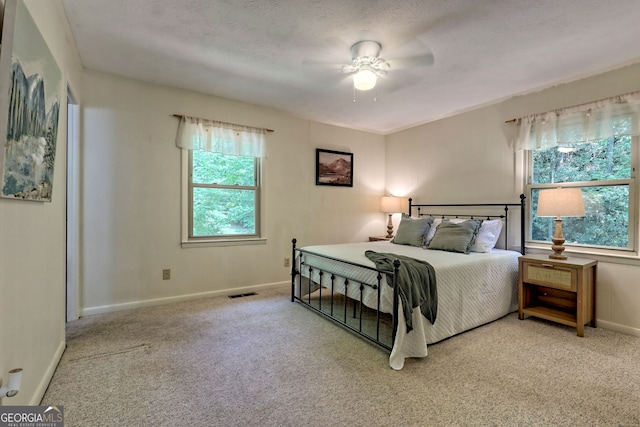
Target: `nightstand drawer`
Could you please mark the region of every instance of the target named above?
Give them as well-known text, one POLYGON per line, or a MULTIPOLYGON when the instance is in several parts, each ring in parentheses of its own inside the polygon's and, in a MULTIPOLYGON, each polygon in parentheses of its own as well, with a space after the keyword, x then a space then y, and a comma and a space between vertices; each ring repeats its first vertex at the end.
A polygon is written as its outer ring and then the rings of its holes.
POLYGON ((523 262, 523 281, 553 288, 575 292, 577 288, 577 270, 573 268, 569 268, 563 267, 549 263, 537 263, 523 262))

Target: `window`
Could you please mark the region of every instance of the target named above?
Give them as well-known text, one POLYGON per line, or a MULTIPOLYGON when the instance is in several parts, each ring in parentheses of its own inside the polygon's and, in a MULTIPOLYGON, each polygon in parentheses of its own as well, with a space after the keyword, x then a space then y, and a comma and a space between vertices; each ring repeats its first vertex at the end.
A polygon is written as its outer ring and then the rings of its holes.
MULTIPOLYGON (((619 250, 635 250, 635 219, 637 202, 635 202, 635 163, 638 137, 623 135, 594 141, 560 145, 552 147, 530 150, 528 157, 528 195, 530 210, 530 240, 550 242, 555 226, 553 218, 536 216, 538 194, 541 189, 563 187, 578 187, 582 189, 586 216, 582 218, 563 218, 563 230, 566 243, 619 250)), ((620 119, 623 125, 632 119, 620 119)))
POLYGON ((638 257, 638 191, 635 175, 640 156, 638 152, 640 133, 640 90, 574 106, 526 116, 515 120, 517 124, 514 148, 516 152, 525 150, 527 162, 521 163, 525 170, 526 190, 529 201, 529 241, 549 241, 555 227, 553 218, 538 218, 536 214, 539 191, 546 188, 569 187, 581 189, 585 208, 585 218, 563 218, 563 232, 566 243, 591 247, 588 251, 610 255, 627 256, 629 251, 638 257))
POLYGON ((182 157, 182 210, 181 233, 183 247, 243 245, 242 244, 262 244, 266 242, 261 236, 260 225, 260 176, 261 160, 265 155, 265 134, 271 130, 181 115, 174 115, 180 118, 175 145, 181 149, 182 157))
POLYGON ((259 185, 260 157, 228 155, 200 150, 189 150, 188 169, 188 195, 189 240, 224 238, 230 239, 260 237, 259 219, 259 203, 260 189, 259 185))

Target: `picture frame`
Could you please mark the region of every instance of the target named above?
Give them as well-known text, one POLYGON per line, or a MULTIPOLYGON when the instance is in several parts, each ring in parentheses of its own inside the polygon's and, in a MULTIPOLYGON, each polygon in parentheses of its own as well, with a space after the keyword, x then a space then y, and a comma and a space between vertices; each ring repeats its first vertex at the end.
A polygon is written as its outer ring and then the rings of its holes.
POLYGON ((2 48, 0 52, 0 97, 3 101, 0 106, 0 197, 8 199, 51 202, 60 112, 64 82, 61 71, 53 55, 33 19, 23 0, 6 0, 2 25, 2 48))
POLYGON ((343 152, 318 148, 316 151, 316 185, 340 186, 345 187, 353 187, 353 153, 343 152))

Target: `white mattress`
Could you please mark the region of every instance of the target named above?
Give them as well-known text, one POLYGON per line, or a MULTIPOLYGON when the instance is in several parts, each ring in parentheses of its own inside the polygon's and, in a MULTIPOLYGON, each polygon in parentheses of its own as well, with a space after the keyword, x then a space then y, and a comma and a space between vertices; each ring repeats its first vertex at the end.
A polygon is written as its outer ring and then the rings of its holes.
MULTIPOLYGON (((495 320, 517 309, 517 288, 518 252, 494 249, 491 253, 477 253, 463 254, 432 250, 380 241, 348 244, 311 246, 301 248, 307 251, 375 268, 375 264, 364 255, 366 250, 399 254, 426 261, 435 267, 438 297, 437 319, 433 325, 421 314, 419 308, 413 310, 413 330, 407 334, 403 310, 399 309, 398 329, 390 358, 390 366, 395 369, 402 369, 406 357, 426 357, 428 345, 495 320)), ((312 280, 319 282, 318 270, 322 269, 353 280, 374 283, 377 275, 375 271, 305 254, 305 263, 315 267, 312 280)), ((383 277, 381 311, 391 313, 393 293, 383 277)), ((365 293, 363 303, 372 308, 377 306, 377 296, 373 290, 365 293)), ((347 295, 355 299, 360 299, 360 291, 353 285, 347 295)), ((339 280, 333 285, 336 292, 344 293, 343 281, 339 280)), ((330 286, 330 274, 324 274, 322 280, 322 286, 330 286)), ((302 274, 308 275, 306 268, 302 274)), ((297 285, 295 293, 300 293, 297 285)), ((307 289, 301 291, 306 294, 307 289)))

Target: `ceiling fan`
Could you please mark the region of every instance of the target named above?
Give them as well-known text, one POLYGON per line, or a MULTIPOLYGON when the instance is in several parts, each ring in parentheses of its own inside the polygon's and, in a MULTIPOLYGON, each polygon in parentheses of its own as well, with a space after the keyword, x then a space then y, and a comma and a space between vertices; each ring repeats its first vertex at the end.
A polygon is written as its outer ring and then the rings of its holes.
POLYGON ((341 70, 345 73, 353 73, 354 88, 363 91, 369 90, 375 87, 378 76, 384 76, 390 68, 390 64, 380 57, 381 44, 377 42, 369 40, 356 42, 351 48, 352 60, 352 65, 344 65, 341 70))
POLYGON ((352 76, 354 89, 365 91, 373 89, 376 85, 379 78, 385 78, 385 88, 389 93, 403 86, 407 86, 420 80, 424 74, 424 67, 434 64, 433 54, 419 39, 415 38, 401 45, 389 49, 387 59, 381 57, 382 46, 380 42, 369 39, 364 39, 353 44, 350 49, 351 53, 351 64, 346 64, 339 60, 307 60, 303 61, 303 67, 314 74, 325 73, 325 77, 331 77, 336 71, 342 74, 348 74, 352 76))

